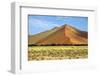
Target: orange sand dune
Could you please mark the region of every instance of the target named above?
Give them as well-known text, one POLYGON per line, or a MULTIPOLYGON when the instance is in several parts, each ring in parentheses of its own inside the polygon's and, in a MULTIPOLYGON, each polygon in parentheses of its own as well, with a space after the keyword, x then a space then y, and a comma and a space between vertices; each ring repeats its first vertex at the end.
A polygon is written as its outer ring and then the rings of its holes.
POLYGON ((69 25, 66 24, 60 27, 56 27, 50 30, 46 31, 43 32, 35 35, 29 36, 29 41, 28 39, 29 43, 27 44, 32 45, 33 44, 40 45, 55 44, 86 44, 89 42, 87 41, 88 39, 87 40, 88 36, 87 32, 83 31, 81 31, 69 25))

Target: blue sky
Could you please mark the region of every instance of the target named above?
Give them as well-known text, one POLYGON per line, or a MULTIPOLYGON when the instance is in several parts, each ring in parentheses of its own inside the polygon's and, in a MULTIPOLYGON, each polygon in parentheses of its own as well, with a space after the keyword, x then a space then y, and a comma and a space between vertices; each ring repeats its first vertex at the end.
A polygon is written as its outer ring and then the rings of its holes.
POLYGON ((29 15, 28 18, 29 33, 29 35, 33 35, 44 31, 49 30, 55 27, 59 27, 65 24, 68 24, 74 27, 83 31, 88 31, 88 17, 73 16, 49 16, 35 15, 29 15))

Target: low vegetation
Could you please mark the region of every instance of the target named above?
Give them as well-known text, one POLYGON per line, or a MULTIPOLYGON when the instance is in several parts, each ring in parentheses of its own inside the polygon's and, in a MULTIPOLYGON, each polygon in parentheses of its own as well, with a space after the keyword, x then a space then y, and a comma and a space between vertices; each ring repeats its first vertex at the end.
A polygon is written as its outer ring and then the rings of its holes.
POLYGON ((68 59, 76 59, 83 58, 87 58, 88 54, 88 50, 87 46, 30 46, 28 49, 28 60, 53 60, 68 59))

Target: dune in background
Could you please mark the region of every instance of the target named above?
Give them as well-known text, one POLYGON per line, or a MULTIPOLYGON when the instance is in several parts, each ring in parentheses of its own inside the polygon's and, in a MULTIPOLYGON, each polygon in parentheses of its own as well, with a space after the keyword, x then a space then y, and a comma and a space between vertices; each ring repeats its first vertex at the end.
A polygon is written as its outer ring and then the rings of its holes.
POLYGON ((59 44, 88 44, 88 32, 84 31, 82 31, 76 28, 66 24, 65 24, 60 27, 54 27, 53 29, 42 32, 34 35, 28 36, 28 45, 44 45, 59 44))

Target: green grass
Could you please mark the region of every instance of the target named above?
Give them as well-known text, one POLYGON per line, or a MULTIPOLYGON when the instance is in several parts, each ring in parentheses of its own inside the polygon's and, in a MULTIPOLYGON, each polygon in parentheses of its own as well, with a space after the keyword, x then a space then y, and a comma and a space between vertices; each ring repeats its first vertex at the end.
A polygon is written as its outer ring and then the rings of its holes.
POLYGON ((81 59, 86 58, 87 58, 88 54, 88 47, 86 46, 31 46, 33 47, 29 47, 28 50, 28 60, 54 60, 69 59, 78 59, 83 58, 81 59))

